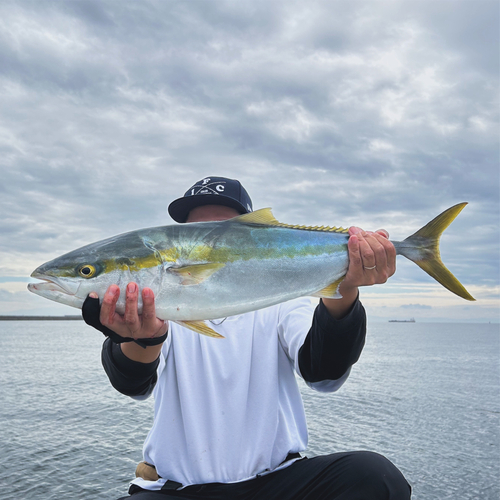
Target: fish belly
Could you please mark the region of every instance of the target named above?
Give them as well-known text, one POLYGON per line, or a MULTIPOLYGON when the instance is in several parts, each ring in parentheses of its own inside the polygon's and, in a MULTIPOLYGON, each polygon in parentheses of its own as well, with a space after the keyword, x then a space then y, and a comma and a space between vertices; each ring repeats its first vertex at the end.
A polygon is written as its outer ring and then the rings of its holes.
POLYGON ((281 259, 264 261, 248 260, 229 263, 203 283, 185 286, 180 284, 163 286, 158 292, 156 300, 157 314, 161 319, 182 320, 213 319, 235 315, 267 307, 299 297, 312 295, 344 276, 348 265, 347 252, 340 252, 333 255, 281 259))

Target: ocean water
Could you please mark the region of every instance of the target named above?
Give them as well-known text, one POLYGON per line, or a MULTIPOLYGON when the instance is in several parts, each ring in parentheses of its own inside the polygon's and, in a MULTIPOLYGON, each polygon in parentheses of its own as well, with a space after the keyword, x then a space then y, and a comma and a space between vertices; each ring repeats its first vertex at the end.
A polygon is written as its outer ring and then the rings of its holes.
MULTIPOLYGON (((301 383, 310 432, 308 456, 346 450, 363 449, 376 451, 386 456, 400 468, 412 485, 415 500, 499 500, 500 493, 500 333, 498 324, 472 324, 374 323, 369 325, 367 344, 347 383, 335 394, 322 394, 314 392, 301 383)), ((116 499, 125 494, 136 465, 141 459, 142 443, 152 422, 153 401, 136 402, 115 392, 100 365, 100 350, 103 336, 79 321, 55 321, 19 322, 1 321, 0 326, 0 486, 0 498, 21 500, 116 499)))

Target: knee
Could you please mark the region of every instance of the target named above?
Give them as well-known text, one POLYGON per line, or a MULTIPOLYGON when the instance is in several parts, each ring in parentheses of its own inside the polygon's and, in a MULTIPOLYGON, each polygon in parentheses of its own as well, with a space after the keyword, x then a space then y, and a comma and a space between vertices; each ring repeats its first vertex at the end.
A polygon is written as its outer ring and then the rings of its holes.
POLYGON ((348 498, 363 500, 406 500, 411 498, 411 488, 403 475, 395 465, 382 455, 376 453, 364 451, 349 453, 346 457, 345 470, 349 493, 348 498))

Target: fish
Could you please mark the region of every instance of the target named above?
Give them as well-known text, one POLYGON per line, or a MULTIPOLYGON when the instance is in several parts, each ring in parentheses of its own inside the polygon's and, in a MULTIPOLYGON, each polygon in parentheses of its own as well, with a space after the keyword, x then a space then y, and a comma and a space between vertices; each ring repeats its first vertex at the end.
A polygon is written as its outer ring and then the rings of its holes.
MULTIPOLYGON (((140 288, 149 287, 154 291, 157 318, 176 322, 196 332, 213 337, 221 337, 204 322, 264 308, 303 296, 341 298, 338 289, 348 269, 348 228, 289 225, 276 220, 269 207, 226 220, 214 222, 197 222, 140 229, 115 236, 76 249, 38 267, 30 276, 42 281, 27 284, 30 291, 53 301, 80 308, 90 292, 96 292, 101 300, 110 284, 119 285, 121 292, 115 310, 123 314, 125 307, 125 287, 130 282, 136 282, 140 288)), ((441 261, 439 243, 441 235, 468 203, 464 202, 449 208, 403 241, 393 241, 397 255, 402 255, 415 263, 443 286, 458 296, 471 301, 475 300, 441 261)), ((139 297, 139 314, 142 309, 142 301, 139 297)))

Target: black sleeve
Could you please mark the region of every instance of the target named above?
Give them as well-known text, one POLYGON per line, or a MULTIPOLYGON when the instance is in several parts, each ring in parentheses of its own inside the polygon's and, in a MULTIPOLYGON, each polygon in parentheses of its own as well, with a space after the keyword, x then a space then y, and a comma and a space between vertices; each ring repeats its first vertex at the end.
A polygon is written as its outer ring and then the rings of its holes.
POLYGON ((366 330, 366 313, 358 298, 346 316, 340 320, 333 319, 321 300, 315 311, 312 324, 304 343, 299 351, 299 368, 304 380, 311 383, 326 380, 336 380, 342 377, 347 371, 359 358, 365 342, 366 330))
POLYGON ((112 386, 121 393, 128 396, 141 396, 148 395, 153 389, 157 380, 157 369, 159 362, 159 358, 151 363, 142 363, 134 361, 126 357, 122 352, 120 345, 113 343, 109 338, 104 341, 101 358, 104 369, 108 376, 112 386))

